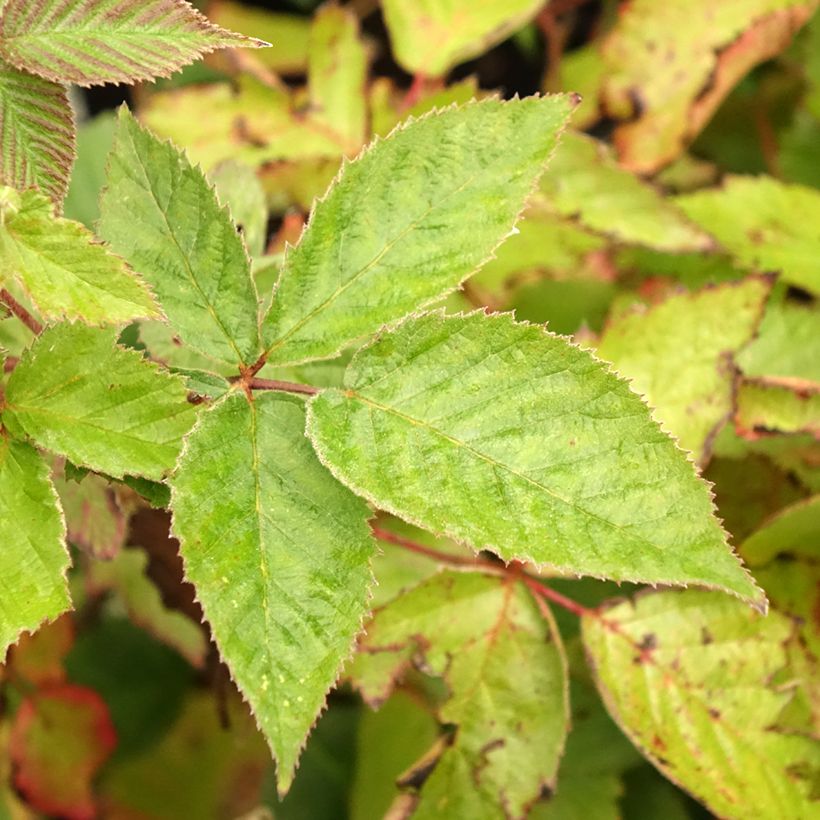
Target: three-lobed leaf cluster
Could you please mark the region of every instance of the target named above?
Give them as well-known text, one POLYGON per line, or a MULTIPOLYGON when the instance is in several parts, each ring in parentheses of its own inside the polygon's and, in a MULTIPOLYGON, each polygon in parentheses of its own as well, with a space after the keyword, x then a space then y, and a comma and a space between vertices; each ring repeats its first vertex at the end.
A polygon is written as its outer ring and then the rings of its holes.
MULTIPOLYGON (((564 573, 724 590, 762 608, 766 599, 728 546, 706 484, 625 380, 567 339, 506 315, 448 314, 433 306, 490 258, 512 229, 574 105, 571 97, 553 96, 452 107, 402 126, 347 165, 314 211, 299 244, 288 250, 272 299, 259 299, 243 239, 199 168, 121 111, 101 206, 100 234, 111 249, 89 244, 73 258, 52 246, 78 241, 76 225, 62 221, 47 235, 35 220, 48 206, 36 191, 8 197, 3 251, 45 319, 80 318, 88 324, 53 324, 40 334, 11 373, 3 404, 4 452, 0 481, 25 489, 23 497, 1 496, 17 520, 3 560, 15 567, 20 609, 0 611, 3 645, 66 608, 64 527, 45 463, 33 443, 77 465, 123 481, 136 477, 170 483, 173 523, 187 571, 220 650, 278 759, 279 789, 288 789, 302 746, 368 615, 374 548, 368 520, 379 509, 498 557, 564 573), (116 343, 116 331, 87 325, 161 315, 204 368, 173 374, 116 343), (334 358, 352 345, 358 347, 338 388, 290 383, 279 379, 286 366, 334 358), (84 273, 91 254, 117 260, 108 278, 84 273), (194 387, 205 403, 188 401, 194 387)), ((523 811, 555 777, 567 728, 566 665, 559 635, 523 580, 498 578, 444 576, 416 594, 439 609, 461 600, 471 635, 455 632, 427 659, 453 686, 440 719, 461 724, 459 740, 442 758, 418 812, 436 814, 457 780, 484 766, 484 750, 516 726, 517 705, 498 730, 494 705, 473 700, 476 685, 493 693, 517 657, 531 677, 506 688, 497 709, 519 703, 532 730, 517 748, 492 756, 487 788, 523 811), (543 746, 536 771, 517 769, 534 738, 543 746), (451 668, 442 659, 461 645, 473 647, 451 668)), ((384 639, 391 652, 374 651, 377 668, 353 671, 372 683, 414 655, 391 658, 394 648, 441 629, 436 622, 380 627, 398 616, 389 606, 376 619, 362 651, 384 639)))

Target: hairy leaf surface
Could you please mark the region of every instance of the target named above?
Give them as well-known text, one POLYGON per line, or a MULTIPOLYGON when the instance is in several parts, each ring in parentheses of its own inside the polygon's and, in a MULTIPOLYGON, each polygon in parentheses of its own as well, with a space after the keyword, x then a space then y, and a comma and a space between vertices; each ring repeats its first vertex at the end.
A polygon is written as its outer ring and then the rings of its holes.
POLYGON ((254 363, 259 353, 257 303, 247 253, 226 208, 220 207, 213 190, 198 167, 192 167, 185 155, 169 143, 161 141, 140 126, 129 112, 122 108, 114 147, 109 160, 108 184, 101 201, 100 235, 147 280, 180 338, 206 355, 239 365, 254 363))
POLYGON ((409 72, 435 77, 442 76, 456 64, 480 55, 525 25, 536 13, 542 4, 537 0, 506 0, 502 3, 490 0, 416 0, 410 4, 402 0, 383 0, 383 11, 397 61, 409 72))
POLYGON ((45 330, 16 367, 8 382, 3 423, 25 433, 40 445, 68 458, 75 464, 120 478, 127 474, 160 480, 175 462, 183 437, 193 424, 195 413, 181 380, 162 371, 133 350, 126 350, 115 345, 116 332, 61 323, 45 330))
POLYGON ((484 262, 511 231, 527 197, 556 144, 557 137, 573 106, 569 97, 557 96, 501 102, 495 99, 451 109, 413 121, 384 140, 376 142, 343 171, 324 199, 316 204, 307 229, 298 245, 289 251, 263 331, 271 362, 286 363, 332 357, 347 345, 451 291, 484 262))
POLYGON ((412 661, 426 670, 444 678, 451 696, 438 711, 441 721, 459 726, 453 744, 446 748, 423 786, 414 817, 466 817, 499 818, 522 815, 546 785, 553 786, 569 722, 565 660, 555 624, 541 612, 526 587, 512 580, 446 570, 377 611, 361 644, 351 673, 367 698, 381 701, 412 661))
POLYGON ((820 295, 820 271, 816 262, 820 252, 820 237, 816 228, 820 220, 820 192, 804 186, 785 184, 770 177, 745 177, 735 176, 727 179, 721 188, 705 190, 679 197, 676 201, 693 220, 711 232, 742 265, 755 269, 780 273, 784 281, 820 295))
POLYGON ((2 146, 0 153, 0 184, 19 189, 36 186, 58 204, 61 202, 67 189, 75 148, 75 129, 66 87, 13 68, 0 61, 0 139, 2 146))
POLYGON ((122 259, 108 252, 81 223, 54 217, 51 203, 44 195, 32 189, 18 194, 10 189, 3 189, 0 193, 7 203, 4 207, 5 215, 0 228, 0 277, 17 278, 30 295, 41 314, 47 319, 80 319, 92 324, 117 324, 141 318, 154 318, 160 315, 153 298, 143 283, 127 268, 122 259))
POLYGON ((71 606, 66 577, 70 561, 65 545, 65 527, 57 497, 48 475, 48 467, 38 453, 29 445, 9 438, 6 433, 0 436, 0 578, 0 660, 4 659, 9 645, 15 642, 23 631, 33 632, 45 619, 53 619, 71 606))
POLYGON ((128 83, 168 75, 206 53, 222 47, 266 45, 260 42, 223 29, 211 23, 185 0, 5 0, 0 15, 0 57, 19 68, 56 82, 74 83, 86 86, 107 83, 128 83))
POLYGON ((646 311, 637 311, 620 316, 609 324, 597 349, 597 355, 614 363, 619 373, 633 380, 632 386, 656 411, 656 417, 700 463, 708 459, 708 446, 715 433, 732 412, 734 379, 731 355, 750 340, 760 320, 771 285, 764 279, 750 278, 741 282, 673 296, 646 311))
POLYGON ((366 611, 372 546, 367 525, 368 507, 335 481, 319 463, 304 436, 305 413, 302 400, 280 394, 261 394, 250 403, 243 394, 231 393, 206 412, 190 436, 173 481, 174 530, 180 540, 187 578, 193 583, 221 653, 242 692, 249 701, 277 759, 279 790, 288 789, 300 750, 350 649, 366 611))
POLYGON ((773 611, 765 618, 725 596, 699 591, 645 593, 633 602, 622 603, 583 619, 584 642, 608 710, 625 732, 664 775, 702 800, 716 815, 731 817, 811 817, 817 810, 811 800, 812 780, 820 763, 820 746, 809 738, 781 731, 774 725, 793 694, 788 687, 779 687, 771 678, 788 663, 784 645, 792 629, 788 619, 773 611))
POLYGON ((320 456, 338 478, 379 507, 426 528, 442 532, 477 549, 489 548, 508 560, 518 558, 567 571, 625 580, 702 585, 729 590, 752 601, 762 602, 761 594, 734 556, 714 515, 709 492, 677 447, 650 417, 648 409, 623 381, 586 352, 537 326, 517 324, 507 315, 472 314, 447 318, 436 312, 408 320, 356 354, 347 371, 344 390, 327 390, 310 402, 308 430, 320 456))

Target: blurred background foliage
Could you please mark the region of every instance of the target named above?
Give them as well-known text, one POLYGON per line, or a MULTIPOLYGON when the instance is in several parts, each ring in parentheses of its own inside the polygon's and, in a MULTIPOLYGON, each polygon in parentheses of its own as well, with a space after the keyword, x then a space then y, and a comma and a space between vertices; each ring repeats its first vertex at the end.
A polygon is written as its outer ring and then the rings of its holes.
MULTIPOLYGON (((285 248, 298 240, 311 208, 345 161, 410 116, 496 92, 506 97, 561 90, 579 92, 584 99, 518 229, 489 263, 446 303, 447 310, 508 310, 599 350, 633 380, 712 481, 720 513, 737 546, 780 510, 820 490, 820 313, 820 21, 814 0, 749 0, 745 2, 615 0, 418 0, 355 0, 339 4, 216 0, 197 4, 218 24, 271 42, 270 50, 221 52, 163 82, 74 93, 80 126, 79 155, 65 208, 67 216, 94 226, 116 104, 127 101, 149 127, 180 145, 205 169, 246 237, 262 298, 270 298, 285 248)), ((141 818, 347 818, 369 820, 401 808, 402 794, 422 777, 418 760, 442 732, 433 712, 444 696, 441 682, 414 671, 377 713, 370 711, 347 685, 335 691, 306 748, 294 787, 283 803, 276 798, 270 753, 217 657, 170 537, 161 486, 111 486, 66 464, 55 466, 76 557, 72 580, 76 610, 17 645, 0 674, 3 702, 0 817, 141 818)), ((545 795, 530 816, 538 818, 696 818, 710 815, 643 761, 610 721, 578 657, 577 624, 557 613, 572 659, 574 725, 555 796, 545 795)), ((437 569, 428 559, 385 547, 377 562, 377 606, 437 569)), ((172 367, 198 367, 163 325, 147 323, 127 330, 128 340, 172 367)), ((606 582, 564 579, 555 586, 589 605, 626 591, 606 582)), ((342 366, 336 361, 293 368, 280 376, 317 384, 338 384, 342 366)), ((385 517, 379 525, 450 552, 461 549, 385 517)), ((24 328, 0 320, 2 344, 12 350, 24 328)))

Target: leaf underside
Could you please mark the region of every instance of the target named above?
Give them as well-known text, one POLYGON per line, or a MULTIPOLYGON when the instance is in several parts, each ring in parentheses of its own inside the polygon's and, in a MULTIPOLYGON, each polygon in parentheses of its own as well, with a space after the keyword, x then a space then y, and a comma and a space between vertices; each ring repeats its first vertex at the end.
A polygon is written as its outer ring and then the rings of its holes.
POLYGON ((307 228, 298 245, 288 251, 270 311, 263 321, 263 335, 270 363, 283 364, 333 357, 348 345, 450 292, 492 256, 493 251, 510 233, 574 105, 567 95, 500 102, 492 99, 448 109, 408 123, 383 140, 377 140, 355 161, 346 165, 324 198, 316 203, 307 228))
POLYGON ((221 653, 241 691, 248 700, 276 758, 280 792, 288 790, 299 753, 361 625, 367 605, 372 544, 367 523, 369 508, 333 479, 316 458, 304 436, 305 412, 301 399, 267 392, 249 402, 243 394, 231 393, 207 411, 189 437, 172 484, 173 529, 180 540, 187 578, 193 583, 221 653))
POLYGON ((322 460, 339 479, 379 507, 427 529, 442 532, 477 549, 490 548, 506 560, 523 559, 571 573, 653 583, 696 584, 727 590, 759 604, 766 601, 727 544, 725 535, 715 517, 709 491, 671 439, 652 421, 649 410, 624 382, 586 352, 536 326, 515 323, 509 315, 472 314, 448 317, 436 312, 410 319, 358 353, 347 369, 344 390, 326 390, 310 402, 308 431, 322 460))
POLYGON ((66 90, 64 86, 16 69, 0 61, 0 138, 2 150, 0 154, 0 184, 21 190, 30 187, 37 187, 51 198, 57 204, 61 203, 67 188, 75 151, 75 128, 66 90))
POLYGON ((31 72, 52 81, 87 86, 105 83, 126 83, 166 76, 207 52, 224 47, 265 45, 221 28, 211 23, 185 0, 6 0, 0 15, 0 56, 19 69, 31 72))

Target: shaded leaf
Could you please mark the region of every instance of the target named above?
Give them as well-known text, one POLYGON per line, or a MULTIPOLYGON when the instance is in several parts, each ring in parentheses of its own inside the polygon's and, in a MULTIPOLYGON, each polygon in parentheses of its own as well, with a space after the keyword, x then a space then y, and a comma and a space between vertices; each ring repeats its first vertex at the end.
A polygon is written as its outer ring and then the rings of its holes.
POLYGON ((258 46, 266 44, 220 28, 211 23, 185 0, 43 0, 35 4, 27 0, 5 0, 0 17, 0 56, 16 67, 55 82, 74 83, 85 86, 107 83, 126 83, 166 76, 204 54, 219 48, 241 46, 258 46))
POLYGON ((91 324, 120 324, 140 318, 157 318, 160 313, 150 293, 140 279, 131 272, 120 258, 111 253, 80 223, 55 217, 50 201, 38 191, 30 190, 18 194, 12 189, 0 189, 0 197, 4 200, 2 224, 0 228, 0 275, 19 280, 44 318, 82 320, 91 324))
POLYGON ((584 642, 609 713, 645 755, 670 779, 703 801, 715 813, 722 816, 789 817, 811 816, 814 812, 810 795, 820 761, 819 745, 805 737, 783 733, 773 725, 793 694, 771 680, 787 663, 784 643, 792 630, 789 621, 774 610, 765 618, 725 596, 699 591, 649 593, 582 619, 584 642))
POLYGON ((37 187, 51 198, 57 205, 61 203, 67 188, 75 150, 75 128, 66 90, 64 86, 13 68, 0 61, 0 138, 4 147, 0 161, 0 184, 19 189, 37 187))
POLYGON ((92 820, 97 814, 92 788, 93 778, 116 746, 116 735, 104 702, 93 690, 70 684, 58 684, 38 691, 24 700, 15 715, 10 741, 12 757, 16 767, 14 778, 15 784, 30 804, 40 811, 72 820, 92 820))
POLYGON ((71 613, 65 613, 53 621, 40 627, 36 632, 23 634, 16 645, 10 650, 7 666, 13 668, 14 674, 30 685, 37 687, 49 684, 66 682, 66 674, 64 660, 74 643, 75 628, 71 613))
POLYGON ((175 462, 183 437, 193 424, 195 413, 180 379, 169 375, 143 358, 137 351, 124 349, 115 345, 116 332, 77 325, 61 324, 44 330, 9 377, 3 421, 6 425, 22 431, 42 446, 70 459, 74 463, 118 478, 127 474, 160 480, 175 462))
POLYGON ((110 111, 99 115, 93 119, 80 125, 77 135, 77 153, 64 203, 64 213, 67 218, 82 222, 88 229, 93 229, 99 217, 99 196, 105 182, 106 160, 112 146, 116 127, 116 117, 110 111))
POLYGON ((312 118, 336 134, 346 153, 354 153, 365 143, 367 116, 365 93, 367 74, 367 53, 359 37, 358 20, 352 11, 333 5, 327 5, 319 9, 312 23, 309 46, 308 89, 312 118))
POLYGON ((23 631, 34 632, 44 620, 55 618, 71 606, 66 576, 70 561, 65 545, 65 526, 55 490, 49 479, 47 464, 31 446, 9 438, 5 431, 0 431, 0 569, 0 660, 4 657, 8 647, 15 642, 23 631))
POLYGON ((65 515, 69 541, 98 559, 111 559, 125 546, 127 517, 117 500, 114 490, 106 479, 101 476, 90 474, 78 482, 56 474, 53 478, 65 515))
POLYGON ((366 611, 372 549, 366 522, 369 512, 366 506, 335 481, 317 461, 304 437, 304 403, 293 397, 266 392, 249 402, 243 394, 231 393, 204 413, 189 438, 172 484, 173 529, 180 540, 187 578, 193 583, 220 651, 241 691, 249 701, 277 759, 280 792, 287 791, 301 747, 349 650, 366 611))
POLYGON ((86 584, 90 594, 99 594, 104 591, 113 591, 119 594, 132 622, 149 632, 159 640, 174 648, 194 666, 203 667, 208 645, 205 635, 200 627, 181 612, 170 609, 164 604, 159 590, 145 574, 148 562, 148 555, 140 549, 127 549, 107 561, 94 561, 88 565, 86 573, 86 584))
POLYGON ((246 250, 225 208, 220 207, 214 193, 200 169, 192 166, 179 150, 143 129, 125 108, 121 109, 114 147, 110 156, 107 183, 101 202, 100 235, 144 277, 154 291, 168 319, 183 341, 205 354, 237 365, 254 363, 259 353, 256 297, 246 250))
POLYGON ((214 186, 220 202, 229 207, 232 220, 241 231, 250 256, 260 256, 264 253, 267 225, 267 205, 264 191, 253 169, 246 165, 233 161, 228 161, 219 165, 209 174, 209 178, 214 186))
POLYGON ((769 518, 751 535, 745 540, 740 548, 741 553, 750 566, 759 566, 767 563, 781 553, 810 556, 816 553, 820 538, 820 495, 816 495, 784 508, 769 518))
POLYGON ((557 137, 574 103, 566 96, 508 101, 488 100, 434 114, 410 123, 382 141, 377 141, 354 162, 347 165, 324 199, 318 202, 299 244, 288 252, 272 306, 264 321, 263 332, 270 362, 287 363, 334 356, 350 343, 448 293, 486 261, 512 229, 533 186, 555 146, 557 137))
POLYGON ((655 417, 700 464, 708 460, 710 443, 718 428, 727 420, 733 408, 734 375, 731 356, 751 339, 761 318, 771 284, 763 278, 748 279, 692 293, 674 295, 648 310, 623 314, 608 325, 597 349, 597 355, 612 362, 620 374, 632 380, 632 386, 655 410, 655 417))
POLYGON ((815 227, 820 219, 820 192, 803 186, 785 184, 769 177, 736 177, 728 177, 721 188, 704 190, 677 198, 677 202, 692 219, 712 233, 739 263, 749 268, 780 273, 784 281, 820 295, 820 275, 816 263, 820 250, 820 238, 815 227))
POLYGON ((553 785, 568 726, 568 704, 566 690, 566 662, 556 629, 547 611, 542 612, 523 584, 477 574, 444 571, 376 612, 363 638, 351 674, 367 700, 381 701, 412 662, 445 679, 450 695, 438 712, 442 722, 458 726, 451 745, 446 747, 422 787, 413 817, 494 817, 521 816, 546 785, 553 785))
POLYGON ((506 560, 517 558, 566 571, 627 580, 715 586, 759 603, 762 597, 727 545, 714 513, 709 493, 681 452, 651 419, 647 408, 628 386, 589 354, 536 326, 517 324, 507 315, 486 316, 480 313, 449 317, 434 313, 410 319, 355 355, 347 371, 344 391, 326 390, 310 402, 308 431, 322 459, 342 481, 380 507, 416 524, 480 548, 490 548, 506 560))
POLYGON ((400 0, 382 0, 383 14, 391 39, 394 57, 407 72, 436 77, 442 76, 455 65, 478 56, 521 28, 534 17, 542 4, 537 0, 507 0, 503 3, 484 0, 451 0, 417 0, 411 4, 400 0))
POLYGON ((547 172, 542 179, 541 190, 549 207, 562 216, 575 219, 587 228, 626 243, 633 243, 671 252, 709 250, 714 242, 706 233, 692 224, 672 202, 662 196, 661 192, 620 166, 605 144, 580 133, 570 132, 564 135, 547 172))

